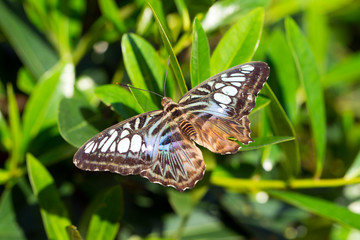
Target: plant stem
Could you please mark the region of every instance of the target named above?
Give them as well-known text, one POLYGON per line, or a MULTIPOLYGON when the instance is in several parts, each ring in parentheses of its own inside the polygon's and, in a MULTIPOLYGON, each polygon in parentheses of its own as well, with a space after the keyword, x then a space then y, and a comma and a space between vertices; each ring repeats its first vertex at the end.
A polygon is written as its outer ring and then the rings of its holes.
POLYGON ((215 176, 211 176, 211 183, 215 185, 242 191, 246 190, 273 189, 293 189, 310 188, 333 187, 337 187, 352 184, 360 183, 360 178, 344 179, 345 178, 329 179, 301 179, 289 180, 288 182, 281 180, 265 180, 243 179, 227 178, 215 176))

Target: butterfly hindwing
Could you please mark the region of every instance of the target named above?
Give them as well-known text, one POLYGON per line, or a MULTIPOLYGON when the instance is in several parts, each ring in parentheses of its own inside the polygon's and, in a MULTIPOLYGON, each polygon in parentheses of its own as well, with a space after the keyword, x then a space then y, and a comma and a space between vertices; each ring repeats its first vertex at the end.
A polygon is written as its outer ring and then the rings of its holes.
POLYGON ((203 160, 202 154, 199 148, 195 146, 194 142, 180 130, 177 124, 170 120, 158 135, 152 137, 157 139, 153 140, 154 144, 153 155, 153 160, 150 167, 142 171, 140 175, 147 178, 152 182, 156 182, 166 186, 171 186, 175 188, 179 191, 183 191, 186 189, 191 188, 203 177, 205 169, 205 164, 203 160))
POLYGON ((234 67, 212 77, 190 91, 179 101, 182 105, 197 133, 194 141, 214 152, 222 154, 228 154, 237 152, 240 146, 236 143, 227 139, 232 137, 245 144, 252 142, 250 135, 250 123, 247 116, 255 105, 255 100, 258 93, 267 79, 269 74, 269 68, 266 63, 260 62, 253 62, 234 67))

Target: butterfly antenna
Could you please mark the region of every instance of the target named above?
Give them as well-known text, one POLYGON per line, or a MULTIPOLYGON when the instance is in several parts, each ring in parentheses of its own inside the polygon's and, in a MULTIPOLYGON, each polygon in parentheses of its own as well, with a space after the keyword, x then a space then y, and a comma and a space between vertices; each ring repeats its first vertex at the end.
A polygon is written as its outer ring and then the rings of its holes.
POLYGON ((163 98, 163 96, 153 91, 148 90, 135 87, 128 84, 118 84, 121 86, 134 89, 145 91, 156 95, 162 98, 163 98))
POLYGON ((166 72, 164 82, 164 88, 163 86, 164 92, 164 96, 166 96, 166 85, 167 75, 169 67, 170 61, 170 56, 169 54, 168 60, 166 72))

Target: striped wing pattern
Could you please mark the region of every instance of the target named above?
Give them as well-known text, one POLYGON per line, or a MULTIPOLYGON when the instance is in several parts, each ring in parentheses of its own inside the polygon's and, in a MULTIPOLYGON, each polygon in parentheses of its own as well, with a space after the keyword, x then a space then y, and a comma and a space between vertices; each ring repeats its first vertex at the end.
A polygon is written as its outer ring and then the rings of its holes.
POLYGON ((194 143, 201 145, 216 153, 225 154, 236 153, 241 146, 228 138, 232 137, 245 144, 252 142, 250 135, 250 123, 247 116, 255 105, 255 99, 269 75, 269 68, 265 62, 253 62, 236 66, 212 77, 195 87, 187 93, 176 103, 166 96, 161 100, 164 109, 141 114, 119 123, 101 132, 85 143, 77 152, 74 157, 74 163, 80 169, 92 171, 109 171, 124 175, 139 174, 153 182, 173 187, 180 191, 193 187, 204 176, 205 166, 201 151, 194 143))

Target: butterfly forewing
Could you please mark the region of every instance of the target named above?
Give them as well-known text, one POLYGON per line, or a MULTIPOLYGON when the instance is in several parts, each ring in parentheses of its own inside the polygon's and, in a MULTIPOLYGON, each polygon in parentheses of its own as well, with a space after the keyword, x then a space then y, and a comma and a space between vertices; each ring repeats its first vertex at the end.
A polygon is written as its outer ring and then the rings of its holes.
POLYGON ((194 141, 214 152, 222 154, 228 154, 237 152, 240 147, 237 143, 229 140, 230 136, 245 144, 253 141, 250 137, 250 123, 247 116, 255 105, 256 96, 261 89, 268 77, 269 73, 269 68, 266 63, 260 62, 253 62, 234 67, 216 75, 191 90, 180 99, 179 103, 181 103, 197 133, 194 141))
POLYGON ((269 68, 265 62, 251 62, 231 68, 214 76, 195 87, 187 93, 176 104, 170 98, 163 98, 164 109, 141 114, 119 123, 103 131, 84 144, 74 156, 74 162, 77 167, 84 170, 116 172, 123 175, 134 174, 139 174, 153 182, 173 187, 180 191, 193 187, 204 175, 205 167, 201 152, 194 142, 205 147, 214 152, 222 154, 236 153, 241 146, 228 138, 234 138, 244 144, 251 142, 250 133, 250 122, 247 116, 255 105, 255 99, 269 75, 269 68))
POLYGON ((97 171, 109 171, 118 173, 123 175, 138 174, 145 168, 151 164, 151 158, 147 146, 152 144, 151 139, 146 137, 146 134, 149 128, 161 123, 160 119, 163 117, 163 111, 159 110, 138 115, 115 125, 103 131, 85 143, 77 152, 74 157, 74 162, 77 167, 84 170, 97 171))

